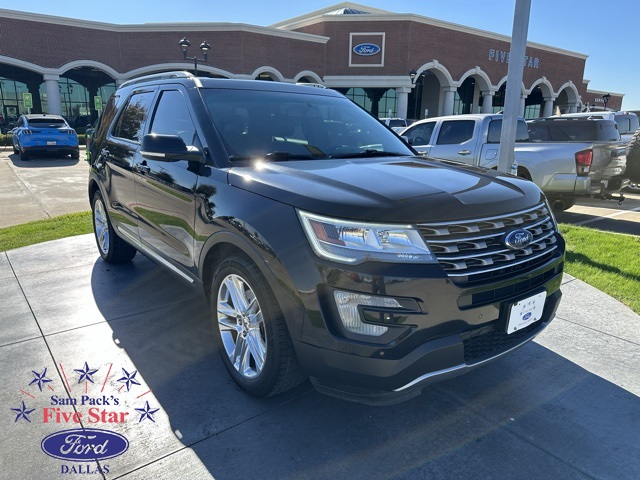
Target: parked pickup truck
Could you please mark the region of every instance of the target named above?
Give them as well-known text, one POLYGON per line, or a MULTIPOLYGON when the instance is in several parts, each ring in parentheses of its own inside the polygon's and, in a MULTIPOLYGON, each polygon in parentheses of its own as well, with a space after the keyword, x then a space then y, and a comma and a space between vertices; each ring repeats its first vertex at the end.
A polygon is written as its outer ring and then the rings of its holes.
MULTIPOLYGON (((518 176, 531 180, 539 186, 547 196, 556 210, 565 210, 572 207, 578 197, 595 196, 602 198, 613 198, 628 182, 623 176, 626 160, 626 149, 621 142, 531 142, 525 121, 520 119, 518 123, 515 151, 518 176)), ((400 133, 420 153, 435 159, 457 161, 487 168, 496 168, 498 163, 498 153, 502 121, 502 114, 471 114, 426 119, 415 123, 400 133)))

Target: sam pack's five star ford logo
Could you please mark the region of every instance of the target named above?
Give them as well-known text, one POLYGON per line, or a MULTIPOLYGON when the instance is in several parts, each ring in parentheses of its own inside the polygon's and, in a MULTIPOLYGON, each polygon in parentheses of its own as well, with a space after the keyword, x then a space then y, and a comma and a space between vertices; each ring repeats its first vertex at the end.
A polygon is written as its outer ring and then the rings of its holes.
MULTIPOLYGON (((96 368, 85 361, 83 367, 73 369, 69 377, 63 365, 59 363, 59 373, 64 382, 61 386, 48 377, 48 366, 39 371, 33 370, 31 382, 18 392, 23 396, 19 405, 10 408, 15 424, 56 424, 75 427, 53 432, 42 439, 40 447, 46 455, 67 462, 93 462, 117 457, 129 450, 129 442, 125 435, 96 426, 113 426, 131 421, 136 423, 156 421, 154 417, 160 409, 141 398, 152 391, 133 391, 137 387, 144 388, 137 377, 138 372, 121 368, 122 374, 117 374, 112 364, 96 368), (32 405, 45 394, 47 406, 37 408, 32 405), (127 400, 134 403, 128 408, 124 406, 127 400), (113 394, 108 393, 115 388, 113 394)), ((96 468, 83 463, 61 464, 60 473, 109 473, 109 465, 102 464, 96 468)))

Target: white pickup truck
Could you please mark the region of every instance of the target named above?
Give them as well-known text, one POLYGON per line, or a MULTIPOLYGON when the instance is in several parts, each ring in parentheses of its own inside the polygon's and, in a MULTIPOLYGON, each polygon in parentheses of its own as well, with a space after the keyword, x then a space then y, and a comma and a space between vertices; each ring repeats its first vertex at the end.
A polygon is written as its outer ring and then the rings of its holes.
MULTIPOLYGON (((565 210, 572 207, 577 197, 592 196, 624 200, 618 191, 629 182, 623 176, 626 163, 626 146, 621 142, 530 142, 525 120, 519 119, 515 149, 515 160, 518 166, 517 175, 535 182, 547 196, 556 210, 565 210)), ((486 168, 496 168, 498 163, 498 153, 502 121, 502 114, 469 114, 425 119, 415 123, 400 133, 414 149, 420 153, 435 159, 455 161, 486 168)))

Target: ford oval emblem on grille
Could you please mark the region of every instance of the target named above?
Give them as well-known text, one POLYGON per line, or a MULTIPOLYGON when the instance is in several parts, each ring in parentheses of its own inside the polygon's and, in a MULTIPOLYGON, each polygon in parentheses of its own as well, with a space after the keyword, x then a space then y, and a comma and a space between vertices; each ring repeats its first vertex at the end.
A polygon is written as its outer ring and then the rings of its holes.
POLYGON ((508 232, 505 236, 503 242, 506 247, 513 250, 520 250, 525 248, 530 245, 533 240, 533 235, 529 231, 522 229, 519 229, 508 232))

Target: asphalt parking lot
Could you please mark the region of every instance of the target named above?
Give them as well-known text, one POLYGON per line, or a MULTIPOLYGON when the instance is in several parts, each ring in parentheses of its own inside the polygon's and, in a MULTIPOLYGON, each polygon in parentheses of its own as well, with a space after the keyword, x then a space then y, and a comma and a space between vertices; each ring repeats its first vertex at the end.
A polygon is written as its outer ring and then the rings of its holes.
MULTIPOLYGON (((390 407, 370 407, 321 396, 307 383, 280 396, 262 401, 246 396, 229 378, 216 351, 207 303, 183 283, 139 254, 130 265, 113 266, 102 263, 91 234, 0 253, 0 373, 3 432, 0 441, 0 478, 33 479, 80 477, 142 479, 259 479, 376 478, 615 479, 637 479, 640 454, 640 317, 603 293, 567 275, 562 288, 564 296, 556 319, 537 339, 506 358, 458 378, 430 387, 421 396, 390 407), (74 462, 48 456, 45 451, 57 432, 80 427, 112 431, 126 439, 129 448, 119 456, 97 462, 74 462)), ((85 191, 87 164, 83 161, 45 159, 23 162, 6 150, 0 157, 0 219, 5 220, 6 197, 25 204, 37 219, 48 217, 77 201, 76 211, 89 209, 85 191)), ((618 230, 637 223, 640 196, 630 196, 621 209, 615 202, 584 202, 561 215, 592 226, 611 221, 618 230)))

